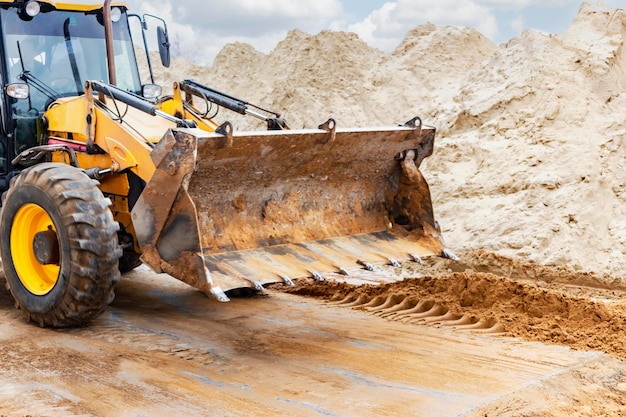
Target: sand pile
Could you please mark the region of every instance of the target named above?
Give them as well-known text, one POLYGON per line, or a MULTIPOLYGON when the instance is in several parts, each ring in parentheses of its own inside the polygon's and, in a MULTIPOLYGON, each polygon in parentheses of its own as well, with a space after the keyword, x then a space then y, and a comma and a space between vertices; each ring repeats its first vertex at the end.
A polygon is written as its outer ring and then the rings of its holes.
MULTIPOLYGON (((474 29, 422 25, 411 31, 393 53, 387 54, 368 46, 354 34, 325 31, 313 36, 294 30, 267 56, 244 44, 229 44, 217 57, 212 67, 196 68, 188 61, 176 59, 170 71, 158 75, 161 82, 188 77, 283 113, 293 127, 315 127, 332 115, 341 126, 395 125, 417 115, 439 129, 435 152, 421 167, 431 186, 436 214, 450 248, 457 250, 486 249, 504 255, 555 265, 568 265, 577 269, 625 275, 626 260, 626 124, 623 110, 626 104, 626 58, 623 47, 626 34, 626 12, 598 3, 584 3, 570 27, 560 35, 548 35, 530 31, 497 47, 474 29)), ((238 129, 263 127, 256 122, 231 117, 238 129)))
POLYGON ((626 267, 625 247, 626 241, 626 195, 624 191, 626 180, 624 145, 626 124, 620 110, 626 97, 622 93, 626 75, 626 58, 623 53, 625 13, 599 4, 583 4, 576 19, 564 34, 556 36, 528 32, 500 47, 492 56, 469 72, 455 98, 456 108, 448 109, 447 125, 436 156, 428 162, 427 172, 433 172, 432 188, 436 196, 439 218, 449 230, 449 240, 472 247, 480 246, 502 254, 530 259, 539 262, 622 274, 626 267))
MULTIPOLYGON (((581 297, 563 292, 563 287, 554 287, 545 283, 541 285, 523 280, 513 280, 489 273, 471 272, 457 272, 443 276, 426 276, 419 279, 409 279, 377 286, 367 285, 357 286, 333 282, 320 283, 311 281, 288 291, 293 293, 332 300, 333 304, 363 311, 383 317, 387 320, 419 325, 432 324, 443 327, 455 327, 460 330, 469 330, 466 326, 470 325, 482 332, 500 332, 527 340, 566 345, 578 349, 602 350, 622 359, 626 358, 626 350, 622 341, 616 338, 616 333, 626 326, 626 316, 623 308, 617 307, 612 303, 616 299, 591 300, 589 296, 581 297), (397 306, 394 314, 389 314, 393 306, 397 306), (424 307, 414 308, 421 301, 424 307), (411 310, 413 315, 404 315, 411 310)), ((594 295, 602 297, 610 295, 612 291, 605 291, 594 295)))

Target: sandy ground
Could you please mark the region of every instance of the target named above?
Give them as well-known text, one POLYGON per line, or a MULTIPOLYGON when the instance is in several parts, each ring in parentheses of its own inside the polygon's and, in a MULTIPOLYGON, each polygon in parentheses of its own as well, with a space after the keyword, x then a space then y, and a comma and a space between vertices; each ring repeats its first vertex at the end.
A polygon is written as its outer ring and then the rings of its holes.
MULTIPOLYGON (((403 272, 414 277, 397 281, 399 274, 380 268, 379 275, 388 276, 389 284, 357 287, 330 280, 322 285, 303 281, 286 293, 284 286, 276 286, 260 296, 220 303, 166 276, 152 274, 145 266, 127 275, 117 287, 117 297, 106 313, 87 328, 64 330, 41 329, 25 322, 6 293, 0 299, 1 333, 0 368, 4 380, 0 389, 0 416, 166 416, 177 415, 216 416, 284 415, 319 416, 509 415, 562 416, 622 415, 626 410, 626 368, 623 345, 624 294, 623 289, 591 288, 570 283, 533 281, 519 275, 513 280, 488 272, 448 272, 463 265, 433 257, 421 265, 406 264, 403 272), (392 309, 404 300, 429 300, 441 310, 405 321, 392 309), (343 300, 355 294, 366 294, 359 302, 348 304, 343 300), (614 332, 602 325, 611 322, 614 332), (380 301, 366 303, 382 294, 380 301), (461 324, 460 317, 472 319, 461 324)), ((482 260, 481 265, 497 270, 507 262, 499 257, 497 262, 482 260)), ((364 270, 362 278, 380 277, 364 270)))

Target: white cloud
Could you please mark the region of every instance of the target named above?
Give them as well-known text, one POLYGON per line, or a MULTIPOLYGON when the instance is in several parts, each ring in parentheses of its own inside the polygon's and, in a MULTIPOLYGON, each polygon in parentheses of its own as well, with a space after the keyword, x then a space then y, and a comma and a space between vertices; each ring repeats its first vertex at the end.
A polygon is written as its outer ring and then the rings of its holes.
POLYGON ((581 2, 577 0, 476 0, 478 3, 486 5, 495 6, 508 9, 521 9, 527 7, 537 6, 548 7, 554 7, 563 6, 569 4, 577 4, 581 2))
POLYGON ((127 0, 131 13, 157 15, 167 21, 171 42, 174 46, 174 52, 179 52, 200 64, 209 64, 217 53, 228 43, 239 41, 251 44, 255 49, 266 53, 273 49, 279 41, 283 39, 289 30, 296 28, 312 33, 316 33, 327 27, 332 19, 337 17, 343 10, 340 0, 318 0, 311 2, 296 2, 292 0, 267 0, 262 2, 255 0, 231 0, 227 2, 218 0, 166 0, 158 3, 144 0, 127 0))
MULTIPOLYGON (((399 44, 408 31, 422 24, 429 22, 434 24, 473 27, 489 38, 495 38, 498 33, 498 26, 495 16, 489 8, 474 1, 441 0, 435 3, 429 0, 399 0, 394 2, 388 2, 378 9, 369 14, 364 20, 348 25, 342 29, 354 32, 371 45, 384 50, 390 50, 399 44)), ((341 25, 336 23, 335 27, 339 29, 341 25)))
POLYGON ((275 0, 269 1, 247 0, 231 0, 227 3, 220 1, 210 1, 202 0, 197 3, 210 7, 212 14, 216 5, 219 11, 220 6, 226 5, 231 10, 240 10, 247 14, 258 18, 279 15, 297 19, 305 18, 312 19, 326 18, 330 11, 332 16, 338 14, 342 9, 341 3, 337 0, 317 0, 313 2, 296 2, 292 0, 275 0))
POLYGON ((397 4, 396 2, 385 3, 380 9, 375 10, 362 21, 346 25, 341 22, 335 22, 331 25, 331 29, 336 30, 343 30, 356 33, 367 43, 372 46, 385 50, 391 50, 398 44, 402 36, 397 34, 398 30, 402 31, 402 25, 398 22, 392 22, 393 16, 397 4))
MULTIPOLYGON (((172 18, 181 25, 189 25, 199 32, 196 36, 199 37, 209 32, 225 36, 256 36, 297 28, 304 30, 320 30, 326 26, 330 20, 339 15, 343 9, 340 0, 318 0, 311 2, 296 2, 292 0, 268 0, 264 1, 248 0, 188 0, 182 1, 166 0, 158 3, 159 9, 168 7, 175 12, 172 18)), ((146 7, 147 2, 141 4, 146 7)))

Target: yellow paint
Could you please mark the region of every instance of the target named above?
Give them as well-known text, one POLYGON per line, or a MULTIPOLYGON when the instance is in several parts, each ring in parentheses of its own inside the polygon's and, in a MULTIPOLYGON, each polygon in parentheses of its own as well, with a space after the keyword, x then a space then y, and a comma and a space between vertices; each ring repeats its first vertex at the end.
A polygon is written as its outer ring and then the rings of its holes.
POLYGON ((151 142, 155 138, 151 135, 154 125, 158 126, 161 136, 168 130, 160 125, 158 118, 142 113, 145 117, 140 119, 128 117, 124 118, 125 124, 114 120, 101 109, 96 108, 95 115, 95 138, 94 143, 106 152, 118 167, 122 169, 129 168, 146 182, 150 180, 155 170, 154 165, 150 156, 151 147, 145 143, 144 138, 151 142), (132 131, 131 127, 135 127, 136 131, 132 131), (140 137, 139 133, 145 137, 140 137))
POLYGON ((85 137, 87 129, 86 115, 85 111, 87 105, 85 96, 79 96, 81 97, 62 98, 55 101, 55 104, 46 111, 45 115, 48 120, 49 130, 51 136, 59 136, 63 138, 68 138, 67 133, 71 133, 75 141, 85 143, 85 137))
POLYGON ((128 181, 127 175, 106 175, 100 182, 100 188, 103 193, 108 194, 114 194, 120 196, 124 196, 125 198, 129 195, 130 187, 128 181))
MULTIPOLYGON (((78 154, 79 164, 81 168, 85 169, 93 167, 107 168, 112 167, 119 171, 129 168, 146 182, 150 180, 154 172, 155 168, 150 155, 152 147, 148 143, 157 143, 168 129, 174 128, 175 124, 159 117, 152 116, 131 107, 127 108, 122 122, 114 120, 115 116, 106 110, 96 107, 92 117, 92 123, 95 133, 94 144, 98 146, 108 154, 105 159, 100 155, 92 155, 78 154)), ((89 109, 89 104, 85 96, 57 100, 54 106, 50 107, 45 114, 48 120, 50 137, 66 140, 70 143, 86 144, 89 126, 87 122, 87 113, 89 109)), ((67 162, 67 158, 60 155, 55 160, 67 162)))
MULTIPOLYGON (((115 221, 121 224, 125 232, 129 233, 130 235, 135 236, 135 232, 130 211, 128 198, 126 197, 129 193, 128 181, 126 176, 117 175, 115 176, 107 176, 103 182, 101 187, 106 196, 111 199, 112 204, 111 208, 115 221), (126 182, 127 190, 125 191, 118 191, 113 194, 109 194, 105 189, 111 189, 111 184, 106 184, 112 180, 116 183, 120 183, 122 179, 126 182), (109 181, 105 181, 108 177, 109 181)), ((141 252, 136 239, 133 239, 134 245, 134 249, 137 253, 141 253, 141 252)))
MULTIPOLYGON (((38 0, 39 3, 43 3, 48 4, 60 10, 77 11, 90 11, 102 9, 103 3, 84 4, 67 2, 57 2, 53 0, 38 0)), ((128 9, 126 2, 120 1, 112 2, 111 6, 115 6, 122 7, 128 9)), ((17 5, 22 4, 12 0, 0 0, 0 3, 13 3, 17 5)))
POLYGON ((178 116, 179 118, 182 114, 182 118, 188 120, 193 120, 197 123, 199 128, 208 132, 214 132, 219 125, 212 120, 203 119, 198 115, 193 112, 189 111, 184 107, 182 95, 179 85, 175 82, 174 86, 173 95, 159 102, 159 109, 169 114, 178 116))
POLYGON ((21 207, 15 215, 11 229, 10 239, 11 257, 18 277, 26 289, 34 295, 45 295, 53 289, 59 277, 60 265, 51 264, 47 265, 40 264, 34 255, 33 242, 36 234, 50 229, 56 231, 56 227, 47 212, 38 205, 30 203, 21 207))
POLYGON ((117 169, 120 171, 130 168, 136 167, 139 165, 137 160, 133 154, 127 146, 123 143, 111 137, 106 136, 104 140, 107 146, 107 148, 111 157, 117 164, 117 169))

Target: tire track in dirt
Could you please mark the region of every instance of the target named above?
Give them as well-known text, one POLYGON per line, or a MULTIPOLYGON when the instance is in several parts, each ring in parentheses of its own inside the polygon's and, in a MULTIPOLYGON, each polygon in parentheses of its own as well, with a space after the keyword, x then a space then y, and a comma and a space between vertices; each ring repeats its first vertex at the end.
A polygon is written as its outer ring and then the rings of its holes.
POLYGON ((503 325, 492 318, 482 318, 472 314, 454 312, 445 305, 432 299, 420 299, 391 293, 374 296, 360 295, 351 292, 339 300, 331 299, 330 304, 345 307, 351 307, 362 310, 389 320, 412 324, 428 324, 451 328, 457 330, 469 330, 481 333, 501 333, 505 331, 503 325))
POLYGON ((115 314, 108 314, 109 318, 106 322, 102 320, 98 322, 98 325, 85 328, 67 329, 62 331, 82 337, 87 337, 114 345, 127 347, 137 351, 148 352, 152 355, 163 355, 177 358, 203 365, 213 364, 216 360, 215 353, 201 341, 194 340, 174 331, 170 332, 146 328, 128 323, 118 319, 115 314))

